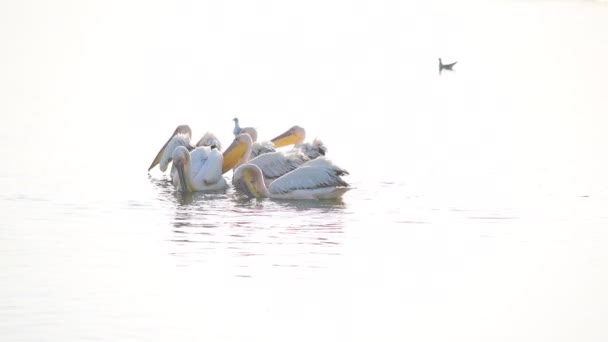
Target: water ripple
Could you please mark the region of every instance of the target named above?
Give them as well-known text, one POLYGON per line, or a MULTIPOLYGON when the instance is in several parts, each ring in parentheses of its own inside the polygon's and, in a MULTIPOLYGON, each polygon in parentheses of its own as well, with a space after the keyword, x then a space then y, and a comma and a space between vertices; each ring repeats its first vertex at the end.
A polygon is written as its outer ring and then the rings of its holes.
POLYGON ((310 269, 320 269, 329 264, 327 258, 335 258, 341 256, 340 249, 344 240, 345 217, 351 214, 345 210, 347 206, 342 200, 332 201, 298 201, 262 199, 245 199, 231 189, 226 191, 186 194, 176 192, 168 180, 164 179, 150 179, 153 186, 158 192, 159 200, 174 212, 170 220, 172 228, 166 242, 171 244, 169 253, 177 259, 177 264, 183 266, 207 262, 219 258, 235 271, 235 277, 252 277, 255 273, 246 271, 265 265, 269 267, 304 267, 310 269))

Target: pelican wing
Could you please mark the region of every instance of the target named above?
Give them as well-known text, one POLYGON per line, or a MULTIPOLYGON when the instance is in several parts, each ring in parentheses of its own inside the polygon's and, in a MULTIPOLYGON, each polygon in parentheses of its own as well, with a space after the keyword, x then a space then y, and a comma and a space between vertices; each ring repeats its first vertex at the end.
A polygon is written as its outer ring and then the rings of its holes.
POLYGON ((199 146, 190 152, 190 161, 191 164, 190 169, 194 179, 196 176, 203 167, 207 160, 211 151, 211 148, 207 146, 199 146))
POLYGON ((196 145, 197 147, 202 146, 208 146, 212 148, 216 148, 221 151, 223 149, 219 140, 214 134, 210 132, 206 132, 203 136, 197 143, 196 145))
POLYGON ((265 141, 267 142, 259 142, 261 143, 255 142, 253 143, 251 152, 250 157, 252 159, 262 154, 268 153, 275 152, 274 146, 271 142, 265 141))
POLYGON ((221 153, 216 149, 210 150, 210 152, 206 161, 203 166, 200 170, 195 181, 201 179, 204 185, 210 185, 218 183, 222 177, 222 171, 223 157, 221 153))
POLYGON ((228 185, 222 175, 222 169, 223 157, 221 153, 218 149, 212 149, 206 145, 198 147, 190 153, 190 172, 189 176, 191 181, 192 190, 195 191, 218 190, 223 189, 228 185))
POLYGON ((280 177, 269 185, 268 190, 273 194, 282 194, 292 192, 298 190, 314 190, 322 188, 339 187, 348 187, 349 185, 340 177, 343 173, 344 170, 337 171, 331 168, 316 166, 303 166, 280 177))
POLYGON ((275 179, 297 168, 309 160, 298 150, 285 153, 283 152, 274 152, 263 154, 249 161, 249 163, 256 165, 261 169, 263 174, 266 179, 275 179))
POLYGON ((348 175, 348 171, 338 166, 325 156, 324 156, 311 160, 303 164, 302 167, 311 167, 322 168, 327 169, 339 176, 348 175))

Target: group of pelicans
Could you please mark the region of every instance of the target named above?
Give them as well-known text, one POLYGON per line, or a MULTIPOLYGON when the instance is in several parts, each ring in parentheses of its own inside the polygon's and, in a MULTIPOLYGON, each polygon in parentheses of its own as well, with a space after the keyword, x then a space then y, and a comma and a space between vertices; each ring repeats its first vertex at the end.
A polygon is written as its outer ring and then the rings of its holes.
POLYGON ((194 146, 191 141, 192 131, 188 125, 180 125, 161 149, 149 167, 148 172, 157 165, 163 173, 167 171, 169 164, 172 163, 170 174, 172 183, 178 191, 185 192, 226 190, 229 186, 223 175, 233 169, 232 184, 237 191, 251 198, 267 197, 281 199, 326 199, 339 198, 351 188, 341 177, 349 173, 335 164, 325 157, 327 150, 325 146, 320 140, 316 139, 311 143, 305 141, 305 129, 299 126, 294 126, 269 141, 257 142, 257 129, 250 127, 240 128, 239 120, 235 117, 234 140, 226 150, 222 151, 222 145, 213 133, 207 132, 194 146), (291 149, 277 150, 283 147, 292 145, 291 149))

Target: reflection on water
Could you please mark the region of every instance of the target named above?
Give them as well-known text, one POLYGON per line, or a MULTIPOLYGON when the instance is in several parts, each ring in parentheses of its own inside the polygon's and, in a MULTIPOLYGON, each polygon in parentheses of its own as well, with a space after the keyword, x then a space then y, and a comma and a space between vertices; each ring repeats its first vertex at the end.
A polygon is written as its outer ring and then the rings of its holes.
POLYGON ((179 266, 190 266, 216 259, 220 254, 225 267, 234 267, 237 277, 250 277, 255 274, 250 269, 262 267, 323 268, 332 263, 326 259, 338 257, 343 239, 344 218, 346 205, 342 200, 310 201, 251 199, 241 196, 232 189, 218 192, 200 192, 184 194, 176 191, 167 178, 150 178, 151 183, 158 192, 160 201, 172 204, 173 218, 171 222, 173 228, 169 240, 172 244, 170 254, 176 257, 179 266))

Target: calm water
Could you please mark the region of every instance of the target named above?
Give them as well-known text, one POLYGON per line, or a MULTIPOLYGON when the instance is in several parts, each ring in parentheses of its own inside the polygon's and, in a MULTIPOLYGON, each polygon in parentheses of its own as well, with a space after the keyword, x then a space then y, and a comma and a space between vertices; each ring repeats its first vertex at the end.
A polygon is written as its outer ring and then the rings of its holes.
POLYGON ((608 168, 607 157, 608 8, 600 2, 522 2, 408 4, 372 1, 368 5, 333 2, 287 5, 281 3, 231 4, 107 2, 7 3, 0 5, 2 52, 0 59, 0 149, 4 162, 0 174, 0 339, 4 341, 513 341, 604 341, 608 339, 608 168), (270 139, 296 123, 307 128, 308 138, 321 137, 329 148, 328 156, 351 173, 348 179, 354 187, 341 201, 295 201, 243 200, 233 192, 178 195, 158 169, 146 174, 147 166, 177 124, 190 123, 196 137, 211 129, 228 146, 235 115, 244 126, 257 126, 261 139, 270 139), (458 62, 453 73, 438 75, 437 58, 458 62))

